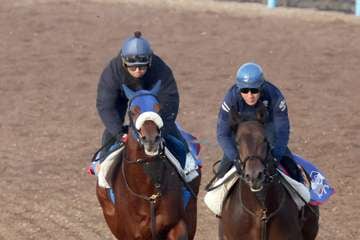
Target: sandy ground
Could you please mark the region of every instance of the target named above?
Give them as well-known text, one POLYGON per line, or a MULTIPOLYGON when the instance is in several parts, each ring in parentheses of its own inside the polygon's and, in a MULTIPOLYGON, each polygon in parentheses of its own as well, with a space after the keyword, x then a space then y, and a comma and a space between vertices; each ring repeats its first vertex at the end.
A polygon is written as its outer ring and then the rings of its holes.
MULTIPOLYGON (((255 60, 263 66, 267 78, 281 88, 287 98, 292 126, 290 149, 317 164, 325 173, 338 192, 329 202, 321 207, 321 222, 319 239, 359 239, 360 213, 359 190, 360 122, 359 97, 360 83, 360 23, 358 18, 343 14, 281 9, 269 10, 260 4, 215 3, 208 0, 196 1, 140 1, 136 4, 130 4, 126 1, 100 1, 2 0, 0 7, 0 156, 0 239, 88 239, 112 239, 95 196, 95 178, 87 175, 85 171, 92 153, 97 149, 103 128, 95 108, 96 89, 98 78, 103 68, 118 51, 123 39, 139 29, 151 42, 155 51, 167 61, 174 71, 181 96, 180 123, 198 137, 203 145, 201 156, 204 162, 203 187, 210 178, 211 165, 222 155, 215 139, 215 127, 218 110, 225 92, 232 83, 238 66, 247 61, 255 60)), ((216 219, 199 200, 199 217, 196 240, 216 239, 216 219)), ((205 192, 201 191, 200 200, 205 192)))

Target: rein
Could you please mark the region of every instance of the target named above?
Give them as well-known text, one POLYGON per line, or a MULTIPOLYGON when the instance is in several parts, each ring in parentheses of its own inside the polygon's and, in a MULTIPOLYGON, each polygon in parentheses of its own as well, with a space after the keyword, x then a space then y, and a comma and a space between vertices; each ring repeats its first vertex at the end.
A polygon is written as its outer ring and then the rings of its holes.
MULTIPOLYGON (((129 192, 134 196, 149 202, 150 206, 150 215, 152 240, 156 240, 156 205, 157 201, 161 196, 161 184, 157 182, 154 185, 155 189, 156 189, 155 193, 150 196, 146 196, 138 193, 133 190, 130 186, 127 179, 125 168, 125 162, 122 165, 122 172, 124 179, 125 185, 129 192)), ((129 101, 129 106, 128 113, 130 129, 132 135, 141 146, 145 145, 144 144, 144 140, 141 135, 140 131, 136 128, 133 117, 132 117, 130 109, 133 99, 140 96, 146 95, 150 95, 158 99, 155 95, 148 93, 150 94, 143 94, 135 96, 129 101)), ((148 163, 145 159, 138 159, 133 161, 126 161, 127 163, 132 164, 140 164, 142 165, 148 163)), ((163 157, 160 153, 155 157, 158 162, 163 157)), ((144 165, 143 167, 146 172, 146 169, 144 165)), ((152 178, 151 174, 149 178, 152 178)), ((161 130, 160 135, 161 137, 161 130)))
MULTIPOLYGON (((274 174, 269 174, 268 168, 270 164, 278 164, 271 156, 270 152, 270 148, 268 146, 268 150, 265 158, 264 159, 259 156, 252 155, 248 156, 242 161, 240 159, 235 162, 236 169, 242 183, 246 184, 244 175, 244 171, 247 161, 252 160, 259 160, 265 167, 265 174, 266 178, 264 183, 268 185, 272 183, 275 184, 274 179, 278 179, 279 174, 276 170, 274 174)), ((261 223, 260 228, 261 240, 267 240, 267 224, 271 218, 275 216, 280 210, 284 204, 286 197, 285 190, 281 187, 282 191, 281 200, 276 210, 268 214, 268 210, 265 205, 265 198, 260 200, 262 207, 260 216, 246 207, 243 201, 242 195, 240 192, 240 202, 242 209, 252 216, 256 218, 260 218, 261 223)), ((280 184, 280 181, 277 182, 280 184)))
MULTIPOLYGON (((284 204, 286 199, 285 196, 286 196, 284 188, 280 188, 282 189, 282 192, 281 201, 276 210, 272 212, 268 215, 268 210, 264 205, 264 203, 262 203, 263 207, 261 211, 261 215, 260 216, 255 213, 245 206, 244 202, 243 204, 242 194, 240 194, 240 202, 242 209, 244 209, 247 213, 256 218, 260 218, 261 224, 260 228, 261 238, 262 240, 266 240, 267 238, 267 224, 271 218, 275 216, 280 210, 284 204)), ((240 180, 243 181, 243 179, 240 180)))
MULTIPOLYGON (((125 168, 125 163, 123 163, 122 166, 122 172, 126 188, 128 189, 131 194, 135 196, 148 202, 149 202, 150 206, 151 231, 152 237, 153 240, 156 240, 156 209, 155 209, 157 201, 161 196, 161 185, 159 184, 155 184, 154 186, 156 189, 156 193, 155 193, 150 196, 146 196, 135 192, 130 186, 127 180, 125 168)), ((137 159, 139 160, 131 161, 127 161, 127 163, 132 164, 142 164, 146 162, 146 161, 142 159, 137 159)), ((158 154, 157 159, 162 158, 158 154)))

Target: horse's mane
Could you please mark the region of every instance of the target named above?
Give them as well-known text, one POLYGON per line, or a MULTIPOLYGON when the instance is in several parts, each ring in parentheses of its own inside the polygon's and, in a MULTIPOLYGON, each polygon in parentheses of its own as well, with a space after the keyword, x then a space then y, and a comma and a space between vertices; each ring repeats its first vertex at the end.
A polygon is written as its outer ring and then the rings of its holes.
POLYGON ((235 132, 240 124, 244 122, 252 121, 256 121, 262 124, 264 124, 268 116, 268 112, 265 106, 262 102, 258 102, 255 107, 257 111, 250 113, 243 113, 239 114, 235 109, 234 107, 230 107, 230 127, 233 132, 235 132))

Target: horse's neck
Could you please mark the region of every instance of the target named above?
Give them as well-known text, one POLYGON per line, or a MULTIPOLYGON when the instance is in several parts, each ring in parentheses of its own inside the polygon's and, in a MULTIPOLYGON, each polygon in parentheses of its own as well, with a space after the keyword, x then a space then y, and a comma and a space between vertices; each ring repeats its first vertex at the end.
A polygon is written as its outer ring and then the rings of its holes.
POLYGON ((268 209, 272 209, 274 210, 278 208, 282 204, 282 200, 286 197, 286 192, 284 188, 280 182, 278 181, 274 181, 268 185, 266 201, 266 205, 268 209))
MULTIPOLYGON (((143 151, 142 150, 141 152, 142 148, 140 144, 135 138, 132 133, 130 133, 128 134, 127 151, 129 155, 131 156, 127 155, 132 158, 140 157, 140 156, 143 151)), ((131 130, 129 129, 129 131, 133 131, 131 130)))
POLYGON ((133 136, 129 137, 128 141, 126 145, 124 159, 124 169, 128 176, 129 182, 133 182, 131 181, 136 179, 134 178, 138 178, 144 179, 144 184, 147 178, 148 180, 148 176, 145 172, 142 164, 136 162, 139 161, 143 160, 147 157, 146 156, 143 149, 136 139, 133 136), (131 177, 133 176, 131 175, 135 176, 137 177, 131 177))

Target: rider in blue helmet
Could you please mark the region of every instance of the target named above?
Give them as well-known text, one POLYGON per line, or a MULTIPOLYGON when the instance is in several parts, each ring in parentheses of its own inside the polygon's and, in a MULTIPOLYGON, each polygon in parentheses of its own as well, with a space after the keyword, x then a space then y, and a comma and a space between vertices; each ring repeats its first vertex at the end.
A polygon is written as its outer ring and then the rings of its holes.
POLYGON ((265 123, 266 134, 272 148, 271 153, 285 168, 294 179, 301 182, 303 181, 302 174, 294 161, 293 161, 291 153, 287 146, 289 139, 290 127, 286 102, 284 97, 280 90, 268 81, 265 80, 262 67, 255 63, 252 62, 241 65, 236 74, 236 82, 228 91, 221 106, 218 116, 217 129, 217 140, 224 153, 223 158, 218 169, 218 177, 222 177, 232 167, 234 160, 239 158, 236 144, 233 137, 233 133, 230 127, 230 109, 233 109, 243 115, 248 115, 255 114, 257 108, 260 104, 265 106, 267 110, 267 119, 265 123))
MULTIPOLYGON (((185 141, 182 137, 175 123, 179 107, 179 96, 177 86, 171 69, 160 57, 154 54, 148 41, 142 37, 141 32, 135 32, 134 35, 125 40, 118 55, 112 59, 102 72, 98 85, 96 106, 101 119, 105 126, 105 130, 103 134, 102 141, 103 146, 106 145, 111 146, 110 143, 116 140, 121 141, 124 131, 123 126, 124 120, 127 110, 128 100, 123 90, 122 85, 124 84, 132 90, 135 91, 142 89, 150 90, 154 86, 157 81, 161 80, 161 86, 157 96, 161 105, 160 115, 165 123, 162 132, 163 136, 171 135, 186 145, 185 141)), ((106 152, 107 148, 102 151, 106 152)))
POLYGON ((260 89, 261 87, 264 83, 265 82, 262 69, 258 64, 254 63, 246 63, 239 68, 236 74, 236 85, 238 89, 243 89, 247 88, 260 89))
POLYGON ((153 52, 149 43, 146 39, 141 37, 141 33, 139 32, 135 32, 133 36, 129 38, 124 42, 120 53, 123 64, 126 64, 127 67, 136 66, 150 66, 152 58, 153 52))

